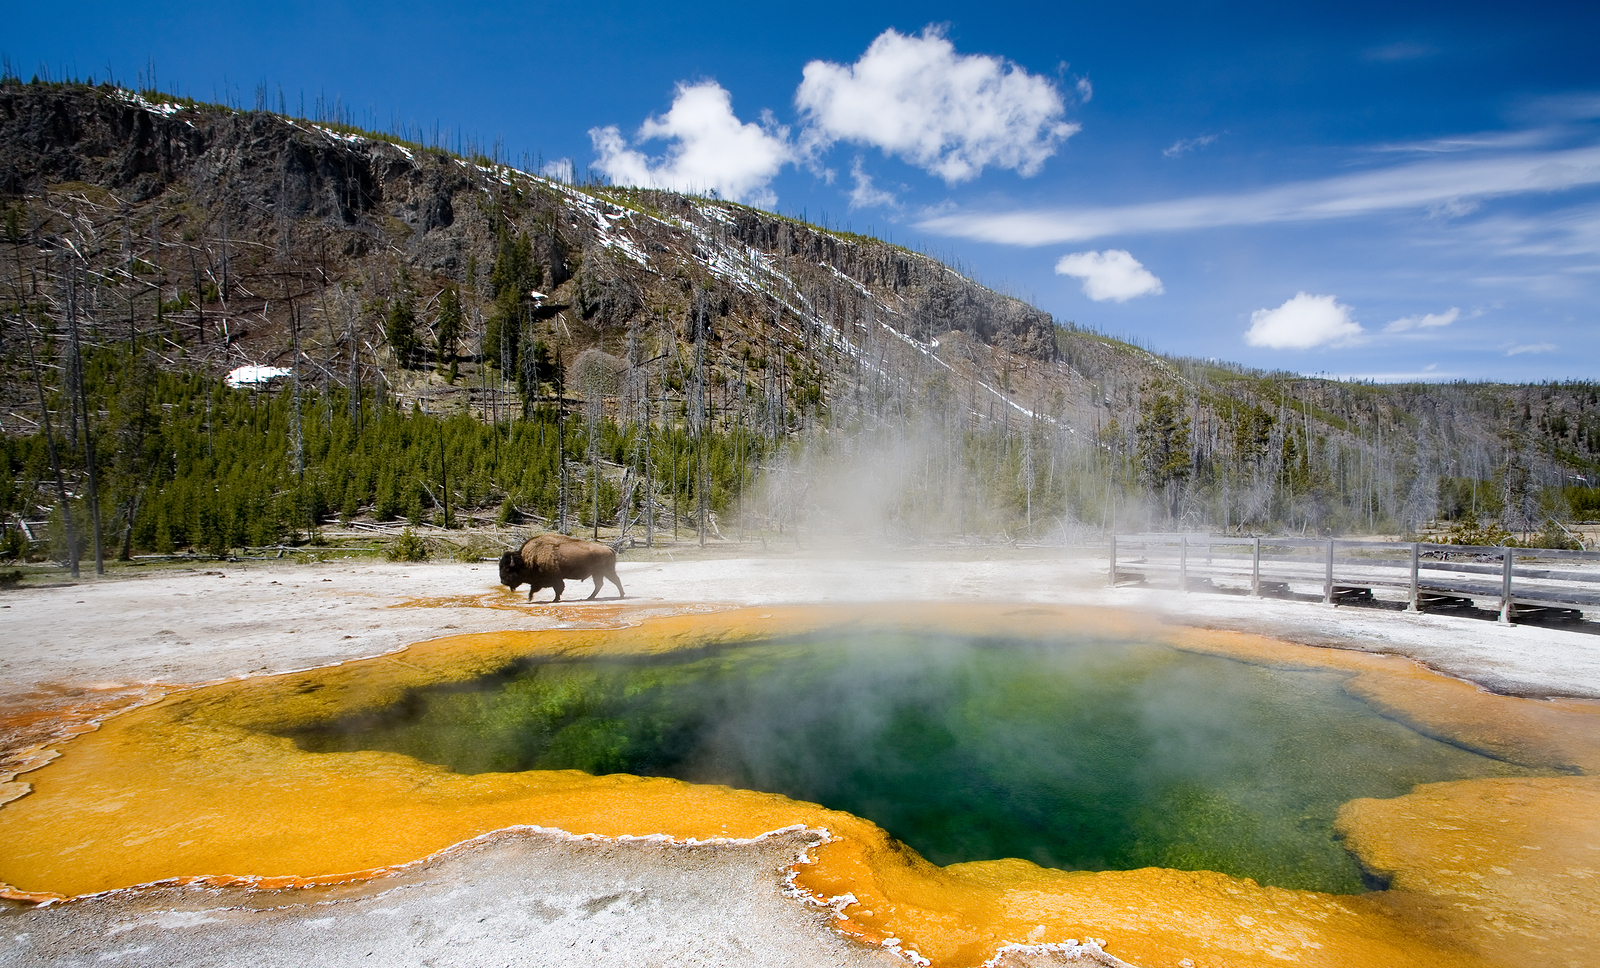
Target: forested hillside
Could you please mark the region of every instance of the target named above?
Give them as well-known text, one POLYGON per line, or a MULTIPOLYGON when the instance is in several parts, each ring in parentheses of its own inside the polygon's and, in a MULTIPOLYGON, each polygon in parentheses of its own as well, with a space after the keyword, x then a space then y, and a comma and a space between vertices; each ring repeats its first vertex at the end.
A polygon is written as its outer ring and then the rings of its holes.
POLYGON ((303 541, 336 522, 400 520, 453 528, 494 521, 656 540, 666 529, 716 537, 841 527, 904 542, 974 536, 1055 540, 1115 525, 1404 533, 1435 527, 1477 537, 1566 540, 1563 523, 1600 514, 1594 480, 1600 446, 1600 385, 1370 385, 1255 372, 1215 362, 1170 359, 1058 319, 908 249, 711 198, 539 178, 498 163, 320 120, 191 103, 152 92, 7 80, 0 87, 1 304, 0 511, 6 555, 65 555, 99 537, 107 556, 303 541))

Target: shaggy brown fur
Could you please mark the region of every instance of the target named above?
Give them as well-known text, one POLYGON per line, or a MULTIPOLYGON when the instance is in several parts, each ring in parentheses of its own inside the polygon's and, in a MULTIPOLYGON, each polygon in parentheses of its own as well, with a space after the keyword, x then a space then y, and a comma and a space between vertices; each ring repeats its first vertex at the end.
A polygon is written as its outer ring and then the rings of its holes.
POLYGON ((564 589, 564 580, 594 579, 594 590, 588 599, 597 597, 605 579, 609 579, 618 589, 620 598, 626 596, 615 569, 616 553, 606 545, 553 533, 530 538, 518 551, 506 551, 499 561, 500 582, 513 590, 525 583, 529 585, 528 601, 532 601, 535 592, 547 586, 554 589, 553 602, 559 602, 564 589))

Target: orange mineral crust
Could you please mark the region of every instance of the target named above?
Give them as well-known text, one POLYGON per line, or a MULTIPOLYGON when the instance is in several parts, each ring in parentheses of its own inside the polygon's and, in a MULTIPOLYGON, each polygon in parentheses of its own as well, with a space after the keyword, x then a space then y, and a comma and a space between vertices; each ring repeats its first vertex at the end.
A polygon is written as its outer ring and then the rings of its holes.
POLYGON ((663 834, 678 839, 746 838, 798 824, 828 834, 795 868, 795 887, 842 912, 839 929, 874 944, 891 940, 940 966, 979 965, 1004 944, 1103 939, 1109 952, 1138 965, 1466 966, 1599 963, 1579 942, 1600 935, 1600 879, 1592 845, 1600 842, 1600 789, 1590 776, 1438 783, 1392 801, 1355 800, 1340 813, 1340 826, 1366 867, 1395 876, 1395 890, 1349 897, 1273 888, 1215 873, 1149 869, 1097 873, 1053 871, 1017 859, 935 867, 864 819, 778 796, 666 779, 560 771, 461 775, 389 752, 309 754, 273 731, 385 706, 416 686, 475 678, 529 656, 639 654, 836 628, 893 626, 1025 636, 1089 632, 1142 638, 1266 665, 1346 671, 1349 691, 1421 731, 1525 763, 1587 774, 1600 762, 1600 718, 1591 704, 1506 699, 1430 674, 1410 661, 1281 643, 1259 637, 1161 627, 1121 613, 1075 609, 917 605, 898 608, 752 609, 648 619, 620 608, 605 620, 626 627, 459 636, 419 644, 397 654, 321 670, 195 688, 119 716, 63 746, 60 758, 24 776, 33 792, 0 808, 0 876, 14 895, 71 896, 175 878, 245 879, 267 885, 329 882, 381 873, 497 828, 527 824, 602 836, 663 834))

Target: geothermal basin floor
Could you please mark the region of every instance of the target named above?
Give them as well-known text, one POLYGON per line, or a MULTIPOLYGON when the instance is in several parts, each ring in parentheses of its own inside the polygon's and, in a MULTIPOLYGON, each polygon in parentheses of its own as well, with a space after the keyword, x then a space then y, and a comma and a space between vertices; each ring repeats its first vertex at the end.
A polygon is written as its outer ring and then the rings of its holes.
MULTIPOLYGON (((739 606, 915 601, 1106 606, 1162 615, 1175 624, 1256 632, 1301 643, 1409 656, 1444 674, 1514 696, 1600 698, 1600 637, 1556 626, 1506 626, 1458 616, 1330 607, 1315 603, 1105 587, 1103 558, 997 553, 987 560, 921 560, 911 555, 841 561, 799 557, 621 561, 618 571, 630 595, 620 603, 610 585, 591 603, 588 583, 569 584, 567 601, 551 606, 547 589, 531 604, 497 586, 494 563, 227 564, 0 592, 0 619, 8 642, 0 657, 0 751, 15 779, 0 774, 0 801, 26 793, 27 769, 96 719, 189 685, 324 666, 392 651, 439 636, 501 630, 594 627, 739 606)), ((48 906, 8 905, 0 915, 0 964, 216 964, 839 965, 907 963, 892 954, 846 940, 829 929, 830 914, 785 896, 781 873, 807 841, 804 832, 778 834, 755 843, 686 846, 647 841, 584 841, 549 832, 522 830, 484 837, 366 884, 278 891, 192 886, 121 892, 48 906)), ((1117 963, 1086 947, 1075 963, 1117 963)))

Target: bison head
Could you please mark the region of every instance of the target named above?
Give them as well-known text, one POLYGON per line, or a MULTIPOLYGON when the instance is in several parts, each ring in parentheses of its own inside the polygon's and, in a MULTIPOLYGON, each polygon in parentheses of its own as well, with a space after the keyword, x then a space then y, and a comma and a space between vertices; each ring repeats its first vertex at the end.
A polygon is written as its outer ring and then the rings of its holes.
POLYGON ((513 551, 506 551, 499 560, 499 574, 501 583, 513 589, 524 581, 520 573, 522 564, 517 553, 513 551))

